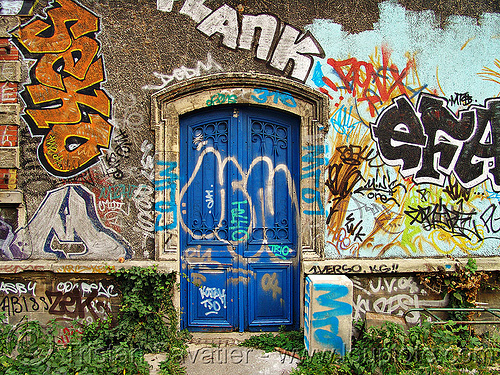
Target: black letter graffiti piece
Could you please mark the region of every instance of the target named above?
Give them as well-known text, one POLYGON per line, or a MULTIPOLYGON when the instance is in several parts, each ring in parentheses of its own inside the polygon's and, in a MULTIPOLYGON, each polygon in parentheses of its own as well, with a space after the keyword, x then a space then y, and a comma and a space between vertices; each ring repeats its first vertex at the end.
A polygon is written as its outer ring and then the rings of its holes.
POLYGON ((25 309, 26 313, 28 310, 29 312, 26 300, 26 297, 24 296, 22 297, 23 299, 25 309))
POLYGON ((346 264, 343 264, 342 267, 342 273, 348 273, 352 272, 352 267, 350 267, 346 264))
POLYGON ((449 101, 451 105, 459 105, 460 103, 460 94, 455 92, 455 96, 451 95, 449 101))
POLYGON ((15 296, 11 296, 11 303, 13 314, 18 314, 22 313, 23 310, 22 305, 19 301, 19 298, 15 296), (19 308, 18 310, 16 307, 17 305, 19 308))
POLYGON ((351 272, 356 273, 360 273, 362 270, 362 266, 360 265, 353 265, 351 268, 351 272))
POLYGON ((369 268, 371 273, 375 273, 378 272, 378 269, 376 265, 369 265, 369 268))
POLYGON ((431 215, 432 207, 430 206, 422 206, 418 205, 417 207, 413 207, 409 206, 407 210, 403 212, 412 219, 410 225, 416 222, 422 225, 424 229, 429 230, 433 229, 433 223, 431 219, 431 215))
POLYGON ((44 303, 44 310, 48 310, 49 309, 49 305, 47 303, 45 299, 46 298, 42 296, 41 298, 40 296, 40 300, 44 303))
POLYGON ((449 100, 451 105, 461 105, 466 106, 472 103, 472 98, 469 94, 468 92, 464 93, 460 93, 454 92, 455 96, 451 95, 449 100))
POLYGON ((467 188, 471 188, 481 183, 489 178, 494 191, 500 191, 500 130, 500 100, 496 99, 486 100, 486 109, 479 107, 473 107, 476 115, 476 129, 472 137, 464 146, 455 167, 455 173, 461 185, 467 188))
POLYGON ((462 105, 466 106, 472 103, 472 98, 469 94, 468 92, 467 92, 460 95, 460 101, 462 105))
POLYGON ((418 112, 421 112, 421 121, 423 125, 429 141, 423 152, 423 156, 421 169, 414 175, 414 183, 429 183, 443 186, 446 176, 451 174, 462 145, 464 141, 471 137, 474 129, 474 117, 473 112, 461 112, 458 119, 447 107, 447 100, 427 94, 421 94, 417 106, 418 112))
POLYGON ((380 265, 380 269, 379 267, 380 272, 384 273, 388 273, 391 269, 384 264, 380 265))
POLYGON ((361 219, 355 226, 354 223, 355 219, 352 213, 350 213, 347 218, 347 221, 345 225, 347 231, 350 235, 354 236, 354 241, 358 240, 362 242, 362 237, 360 236, 365 236, 366 234, 360 232, 364 229, 361 225, 362 221, 361 219))
POLYGON ((500 231, 500 226, 496 227, 495 226, 495 222, 499 220, 500 219, 499 217, 495 217, 495 213, 497 209, 497 207, 495 204, 491 204, 481 215, 480 217, 488 231, 488 232, 492 233, 496 233, 500 231))
POLYGON ((411 103, 406 96, 402 95, 392 100, 393 104, 386 108, 378 118, 376 124, 371 123, 372 138, 376 141, 381 158, 387 164, 393 166, 400 165, 400 172, 403 177, 407 177, 413 174, 420 168, 423 149, 426 146, 428 139, 411 103))
POLYGON ((412 219, 410 225, 416 222, 422 224, 423 229, 429 231, 435 229, 440 229, 453 235, 459 237, 463 237, 471 241, 475 237, 479 241, 485 240, 474 223, 473 216, 476 215, 476 211, 464 212, 461 203, 456 209, 452 207, 449 208, 441 201, 433 206, 425 206, 409 207, 403 212, 412 219))
POLYGON ((10 316, 11 314, 11 306, 9 297, 7 294, 2 300, 0 304, 0 307, 1 311, 6 312, 7 310, 7 316, 10 316))
MULTIPOLYGON (((421 93, 419 97, 417 107, 420 118, 405 94, 393 99, 393 103, 382 112, 375 123, 370 123, 372 137, 377 144, 379 156, 386 165, 400 166, 400 173, 405 178, 414 174, 413 180, 416 184, 427 183, 444 186, 445 178, 453 173, 462 187, 470 189, 489 179, 494 191, 500 191, 500 98, 487 99, 484 107, 473 105, 468 110, 460 111, 457 116, 447 107, 448 101, 444 98, 421 93)), ((460 100, 469 103, 472 99, 465 94, 461 94, 460 100)))
POLYGON ((309 269, 308 273, 311 274, 315 274, 319 271, 317 271, 317 266, 313 266, 309 269))

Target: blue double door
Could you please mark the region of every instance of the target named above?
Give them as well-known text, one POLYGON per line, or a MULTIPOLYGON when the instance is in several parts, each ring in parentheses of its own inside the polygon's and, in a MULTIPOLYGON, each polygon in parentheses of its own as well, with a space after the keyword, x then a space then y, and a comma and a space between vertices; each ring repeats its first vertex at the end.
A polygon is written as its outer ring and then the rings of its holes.
POLYGON ((180 215, 181 317, 182 327, 195 331, 275 330, 282 326, 298 329, 299 291, 299 267, 297 243, 299 172, 299 121, 297 117, 273 110, 241 106, 230 106, 196 112, 180 118, 180 191, 179 195, 180 215))

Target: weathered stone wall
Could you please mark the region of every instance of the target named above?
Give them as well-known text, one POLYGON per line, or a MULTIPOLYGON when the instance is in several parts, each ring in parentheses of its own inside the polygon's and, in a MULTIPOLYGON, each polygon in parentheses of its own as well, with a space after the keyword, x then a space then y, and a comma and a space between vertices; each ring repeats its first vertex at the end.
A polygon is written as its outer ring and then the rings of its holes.
POLYGON ((0 312, 4 312, 9 323, 16 323, 24 316, 39 321, 45 325, 49 320, 54 319, 62 324, 66 324, 76 319, 88 324, 99 319, 115 318, 118 312, 120 299, 119 290, 111 278, 101 275, 80 275, 58 274, 50 272, 37 272, 27 271, 17 274, 4 274, 0 281, 0 312))
MULTIPOLYGON (((498 218, 500 182, 498 153, 500 118, 500 38, 500 13, 491 1, 466 1, 428 6, 417 1, 357 1, 309 1, 289 0, 274 2, 207 0, 102 0, 8 1, 2 2, 0 29, 0 253, 6 286, 3 308, 14 318, 19 310, 49 316, 61 310, 59 293, 66 294, 64 317, 81 314, 94 319, 93 306, 82 307, 95 291, 82 285, 110 286, 99 276, 80 277, 48 273, 8 274, 35 265, 41 273, 56 268, 59 261, 75 262, 73 267, 97 267, 99 261, 116 264, 165 260, 160 251, 179 248, 171 230, 180 231, 180 178, 176 162, 178 146, 173 137, 160 140, 159 134, 176 135, 177 129, 169 129, 167 103, 151 99, 176 93, 190 79, 229 73, 266 74, 280 80, 298 82, 328 99, 325 123, 302 123, 302 132, 315 127, 319 136, 301 138, 301 185, 307 189, 298 190, 302 274, 347 274, 354 282, 354 318, 361 317, 367 311, 399 313, 413 306, 445 304, 441 297, 425 294, 412 273, 435 270, 438 264, 452 267, 448 257, 477 257, 481 269, 498 270, 500 240, 498 218), (70 281, 75 289, 57 289, 70 281)), ((298 98, 288 92, 250 89, 243 102, 289 110, 298 98)), ((238 103, 239 95, 207 89, 206 107, 238 103)), ((178 271, 178 258, 172 256, 162 267, 178 271)), ((94 301, 116 300, 98 293, 94 301)))
MULTIPOLYGON (((154 235, 166 229, 158 225, 158 219, 176 209, 176 201, 153 205, 153 196, 161 187, 162 160, 155 159, 154 136, 151 130, 150 94, 187 79, 215 73, 256 71, 297 80, 329 96, 330 103, 329 128, 327 140, 313 149, 316 167, 326 171, 326 181, 317 181, 316 195, 311 192, 301 199, 317 200, 321 209, 301 213, 326 217, 325 257, 395 257, 495 255, 498 244, 496 221, 498 179, 495 174, 497 67, 498 39, 494 38, 500 18, 487 1, 425 10, 410 2, 403 5, 389 2, 363 3, 358 7, 291 0, 273 5, 193 1, 131 1, 38 2, 27 17, 28 1, 22 11, 5 7, 4 14, 20 14, 22 18, 4 16, 5 29, 14 37, 6 48, 3 104, 16 106, 18 89, 24 122, 6 123, 2 152, 12 152, 4 159, 6 173, 17 173, 17 181, 5 176, 9 187, 19 187, 25 195, 26 216, 19 217, 21 246, 11 243, 6 258, 154 259, 154 235), (88 212, 79 218, 78 228, 99 228, 101 243, 114 250, 91 249, 89 238, 68 236, 57 245, 39 226, 40 214, 55 229, 59 219, 49 215, 67 204, 88 212), (80 20, 69 31, 63 25, 70 13, 80 20), (19 127, 19 142, 10 137, 12 126, 19 127), (253 33, 260 24, 266 27, 259 35, 253 33), (326 201, 319 201, 321 188, 326 193, 326 201), (19 166, 15 163, 17 149, 21 155, 19 166), (40 239, 29 244, 26 235, 40 239), (394 116, 401 119, 401 125, 392 123, 394 116), (45 34, 36 35, 39 29, 48 28, 45 34)), ((287 101, 286 97, 273 96, 272 101, 287 101)), ((309 169, 302 178, 318 175, 309 169)), ((219 98, 212 104, 223 104, 228 98, 219 98)))

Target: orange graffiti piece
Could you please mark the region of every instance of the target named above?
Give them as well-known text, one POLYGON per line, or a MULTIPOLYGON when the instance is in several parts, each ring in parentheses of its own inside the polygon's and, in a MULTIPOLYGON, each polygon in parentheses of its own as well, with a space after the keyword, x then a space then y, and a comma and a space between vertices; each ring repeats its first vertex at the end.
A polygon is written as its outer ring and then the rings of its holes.
POLYGON ((99 47, 98 43, 94 39, 84 36, 74 40, 70 47, 65 51, 59 54, 46 54, 41 58, 36 67, 36 77, 41 84, 63 90, 65 89, 61 74, 56 71, 56 65, 62 64, 61 70, 71 75, 79 80, 84 80, 93 60, 97 54, 99 47), (79 57, 75 62, 75 56, 79 57))
POLYGON ((63 81, 66 91, 59 90, 52 87, 41 85, 27 85, 26 88, 30 95, 34 104, 48 103, 57 100, 62 103, 56 108, 27 109, 25 113, 32 118, 38 128, 49 128, 51 124, 76 123, 82 121, 82 114, 78 104, 83 104, 97 111, 106 117, 109 117, 111 108, 110 101, 108 97, 103 90, 91 89, 93 96, 78 92, 84 89, 89 88, 103 81, 104 79, 102 56, 91 65, 85 78, 83 81, 78 80, 71 76, 64 78, 63 81))
POLYGON ((112 126, 98 115, 89 113, 90 123, 81 122, 73 125, 54 125, 49 133, 44 137, 43 146, 43 157, 56 172, 65 173, 75 170, 79 170, 89 162, 100 155, 100 148, 108 148, 110 140, 109 135, 111 132, 112 126))
POLYGON ((32 81, 21 94, 27 104, 24 115, 33 135, 43 137, 38 153, 40 161, 47 171, 57 176, 69 177, 79 173, 97 162, 102 148, 109 148, 112 130, 112 126, 108 121, 111 114, 111 100, 105 91, 100 88, 100 84, 105 81, 103 57, 98 55, 100 46, 94 35, 99 31, 99 19, 91 12, 73 0, 54 0, 45 11, 47 17, 43 19, 37 17, 17 29, 16 37, 28 55, 33 55, 38 61, 31 69, 32 81))
POLYGON ((372 151, 367 151, 368 146, 363 147, 350 145, 348 146, 341 146, 336 148, 335 152, 328 165, 326 173, 327 177, 325 184, 329 191, 329 196, 328 201, 331 205, 329 213, 327 217, 327 225, 329 226, 334 222, 333 218, 335 213, 338 212, 339 205, 345 198, 347 200, 355 186, 363 177, 360 168, 361 163, 369 157, 372 151))
POLYGON ((28 51, 32 53, 60 53, 66 51, 72 45, 72 38, 77 39, 82 36, 89 33, 98 31, 98 18, 84 8, 69 0, 56 0, 62 7, 53 8, 46 12, 51 21, 36 19, 19 28, 19 40, 28 51), (49 34, 52 36, 46 36, 42 34, 49 34))

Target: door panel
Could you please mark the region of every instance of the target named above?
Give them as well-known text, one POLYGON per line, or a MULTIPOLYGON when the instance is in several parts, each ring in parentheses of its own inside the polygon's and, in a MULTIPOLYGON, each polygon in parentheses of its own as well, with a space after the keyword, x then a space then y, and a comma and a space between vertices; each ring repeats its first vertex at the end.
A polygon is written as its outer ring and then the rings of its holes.
POLYGON ((182 317, 182 327, 194 330, 235 330, 276 329, 281 325, 298 326, 298 275, 297 238, 299 155, 298 141, 299 123, 296 117, 275 111, 245 107, 219 107, 208 111, 197 112, 181 118, 180 143, 180 215, 181 272, 186 276, 181 279, 181 306, 186 310, 182 317))
POLYGON ((229 283, 229 275, 232 268, 232 264, 193 264, 189 266, 188 277, 190 281, 187 285, 188 287, 188 326, 197 327, 202 327, 215 326, 229 329, 235 325, 234 318, 234 311, 229 310, 234 306, 233 302, 235 293, 232 286, 229 283))
POLYGON ((293 268, 292 264, 260 263, 255 264, 250 264, 249 268, 253 276, 249 281, 249 305, 254 307, 249 310, 249 328, 253 328, 257 330, 279 326, 292 324, 293 298, 292 294, 293 288, 292 280, 293 274, 293 268))
POLYGON ((250 145, 248 158, 251 162, 249 169, 247 188, 252 203, 254 223, 248 243, 246 256, 253 256, 258 250, 266 249, 264 256, 275 257, 278 252, 282 258, 293 257, 296 250, 292 246, 296 238, 293 212, 295 207, 292 198, 294 185, 289 166, 293 166, 293 155, 289 146, 293 140, 292 128, 284 126, 267 118, 249 115, 247 119, 250 129, 250 145), (265 244, 270 245, 266 248, 262 246, 265 244))

